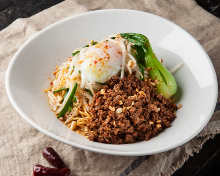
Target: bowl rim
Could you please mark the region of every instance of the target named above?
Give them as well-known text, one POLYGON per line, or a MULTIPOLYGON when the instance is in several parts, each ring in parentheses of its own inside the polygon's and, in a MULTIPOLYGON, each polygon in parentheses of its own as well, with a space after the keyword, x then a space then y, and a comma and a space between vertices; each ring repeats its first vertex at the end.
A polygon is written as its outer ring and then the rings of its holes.
POLYGON ((150 155, 168 151, 177 147, 181 146, 186 143, 192 139, 201 132, 202 129, 206 126, 208 122, 211 118, 214 112, 218 96, 218 89, 217 76, 214 67, 210 58, 204 49, 196 39, 189 33, 181 27, 169 20, 157 15, 147 12, 137 10, 123 9, 106 9, 104 10, 98 10, 86 12, 68 17, 49 25, 40 31, 36 33, 29 37, 25 42, 16 52, 9 64, 5 76, 5 83, 6 93, 8 96, 10 102, 20 116, 24 119, 35 128, 46 135, 51 137, 57 140, 72 146, 94 152, 113 155, 128 156, 135 156, 150 155), (24 47, 26 47, 29 43, 31 41, 52 28, 62 24, 70 20, 73 20, 79 17, 86 16, 94 14, 102 14, 108 12, 112 13, 114 12, 125 13, 130 13, 154 16, 160 20, 163 20, 172 25, 173 25, 190 37, 198 46, 200 50, 202 50, 207 59, 214 77, 215 83, 214 82, 215 92, 215 98, 212 103, 211 107, 212 107, 209 114, 200 127, 200 128, 195 131, 192 135, 185 139, 171 146, 166 147, 152 152, 144 151, 127 152, 125 151, 117 151, 109 149, 103 149, 105 148, 100 149, 94 148, 91 146, 87 146, 80 144, 71 142, 46 130, 42 128, 29 118, 19 107, 19 106, 13 98, 10 83, 10 78, 12 69, 15 62, 18 57, 22 51, 24 47))

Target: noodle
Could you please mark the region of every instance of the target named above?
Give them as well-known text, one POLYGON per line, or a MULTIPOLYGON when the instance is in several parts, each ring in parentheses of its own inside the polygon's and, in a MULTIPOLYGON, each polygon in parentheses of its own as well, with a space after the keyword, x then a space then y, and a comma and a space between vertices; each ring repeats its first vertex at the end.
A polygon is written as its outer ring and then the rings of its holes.
MULTIPOLYGON (((136 72, 137 77, 142 76, 135 58, 131 52, 131 45, 124 39, 118 35, 116 35, 114 40, 110 38, 101 41, 97 44, 90 44, 89 47, 85 47, 79 50, 75 50, 75 54, 71 57, 67 58, 67 60, 59 66, 56 66, 56 69, 53 73, 54 77, 50 84, 49 88, 45 91, 48 97, 48 102, 51 109, 57 116, 66 126, 72 130, 85 136, 88 136, 89 134, 87 123, 92 118, 89 110, 89 106, 92 102, 93 98, 97 91, 101 90, 106 80, 98 82, 94 81, 94 75, 98 77, 105 76, 104 78, 109 80, 112 76, 119 74, 121 79, 125 77, 125 72, 129 72, 129 74, 136 72), (93 60, 95 63, 99 61, 100 66, 99 70, 106 68, 114 68, 111 70, 100 74, 96 73, 91 76, 96 68, 91 68, 92 72, 87 75, 82 72, 86 73, 88 72, 87 65, 81 65, 79 64, 91 62, 94 58, 98 60, 93 60), (74 100, 71 99, 72 102, 69 102, 69 97, 73 98, 72 97, 72 90, 74 89, 74 85, 79 85, 75 91, 73 96, 74 100), (107 52, 111 52, 113 60, 105 68, 104 62, 111 60, 110 54, 107 52), (59 113, 65 108, 65 112, 59 115, 59 113), (65 106, 68 102, 71 106, 65 107, 65 106), (108 50, 110 45, 112 46, 111 51, 108 50), (93 51, 90 51, 92 47, 93 51), (103 57, 100 56, 102 53, 103 57)), ((182 66, 181 64, 176 66, 172 72, 174 72, 182 66)), ((143 75, 147 77, 147 70, 145 70, 143 75)), ((94 63, 90 63, 91 66, 94 63)))

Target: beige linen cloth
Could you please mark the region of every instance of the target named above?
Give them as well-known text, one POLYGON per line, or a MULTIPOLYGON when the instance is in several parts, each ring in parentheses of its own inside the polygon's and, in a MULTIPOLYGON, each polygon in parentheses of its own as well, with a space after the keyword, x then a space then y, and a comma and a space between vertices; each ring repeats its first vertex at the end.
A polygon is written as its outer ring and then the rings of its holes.
POLYGON ((61 155, 72 170, 73 175, 82 176, 113 176, 122 175, 137 176, 141 175, 150 176, 166 176, 170 175, 183 165, 186 160, 196 152, 200 150, 205 141, 220 132, 220 113, 215 113, 212 119, 203 131, 196 137, 188 143, 182 146, 167 152, 147 157, 128 157, 104 155, 78 149, 57 141, 41 133, 32 127, 17 114, 10 104, 6 95, 4 80, 5 72, 9 62, 17 50, 30 36, 51 24, 69 16, 92 10, 111 8, 123 8, 140 10, 153 13, 164 17, 177 23, 193 35, 203 46, 211 58, 213 62, 218 75, 220 77, 220 20, 205 11, 201 8, 192 0, 104 0, 67 0, 49 9, 43 11, 38 14, 26 19, 19 19, 0 32, 0 176, 28 176, 32 175, 32 168, 34 163, 40 163, 44 165, 48 165, 41 155, 42 149, 47 146, 53 146, 61 155))

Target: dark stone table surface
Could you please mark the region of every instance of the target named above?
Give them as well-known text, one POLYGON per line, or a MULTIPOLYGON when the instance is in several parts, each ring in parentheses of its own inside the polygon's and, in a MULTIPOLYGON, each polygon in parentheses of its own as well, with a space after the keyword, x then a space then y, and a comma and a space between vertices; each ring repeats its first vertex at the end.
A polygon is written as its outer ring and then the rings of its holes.
POLYGON ((0 0, 0 30, 4 28, 18 18, 21 18, 28 17, 37 13, 58 3, 62 2, 64 0, 0 0))
MULTIPOLYGON (((187 161, 182 168, 181 168, 174 173, 173 176, 220 176, 220 172, 218 171, 220 164, 220 135, 217 135, 214 139, 210 139, 204 146, 200 153, 196 154, 187 161)), ((22 17, 22 18, 31 16, 43 10, 63 1, 64 0, 0 0, 0 31, 6 27, 11 23, 18 18, 22 17)), ((198 4, 211 13, 216 16, 220 18, 220 0, 196 0, 198 4)))

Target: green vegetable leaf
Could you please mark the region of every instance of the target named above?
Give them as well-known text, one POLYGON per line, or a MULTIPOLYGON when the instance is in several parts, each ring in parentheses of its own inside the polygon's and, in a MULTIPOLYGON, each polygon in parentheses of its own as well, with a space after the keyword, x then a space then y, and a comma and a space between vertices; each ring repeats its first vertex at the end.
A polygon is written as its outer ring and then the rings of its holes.
POLYGON ((73 52, 72 55, 73 56, 77 55, 77 54, 81 52, 78 50, 77 50, 73 52))
POLYGON ((144 68, 150 68, 149 71, 149 76, 154 80, 158 80, 157 88, 158 92, 162 94, 164 97, 169 98, 174 95, 177 91, 177 85, 175 79, 171 73, 163 66, 157 58, 153 51, 149 41, 147 37, 141 34, 133 33, 120 33, 121 37, 125 39, 129 42, 133 44, 132 49, 132 55, 136 58, 140 71, 143 75, 143 72, 144 68))
POLYGON ((73 102, 73 99, 75 95, 77 88, 77 87, 78 86, 76 82, 74 86, 71 90, 70 89, 63 103, 64 104, 60 110, 57 117, 59 118, 60 117, 64 116, 67 111, 70 110, 69 106, 70 108, 73 102))
POLYGON ((141 75, 141 78, 139 79, 143 80, 144 78, 144 72, 146 63, 145 60, 145 51, 143 47, 139 45, 133 45, 132 48, 132 54, 136 59, 141 75))
POLYGON ((121 35, 120 33, 121 37, 129 41, 129 42, 135 44, 133 45, 145 46, 146 44, 149 45, 149 40, 146 38, 147 37, 141 34, 135 33, 121 33, 121 35))
POLYGON ((93 40, 91 41, 91 45, 95 45, 99 42, 93 40))
POLYGON ((88 44, 84 46, 84 48, 89 47, 89 44, 88 44))
POLYGON ((144 46, 134 45, 132 47, 132 52, 133 50, 132 54, 137 60, 138 64, 140 64, 144 66, 145 64, 146 66, 145 57, 145 51, 143 47, 144 46))
POLYGON ((92 40, 91 40, 90 44, 85 45, 84 48, 89 47, 91 45, 92 46, 97 44, 99 42, 92 40))

